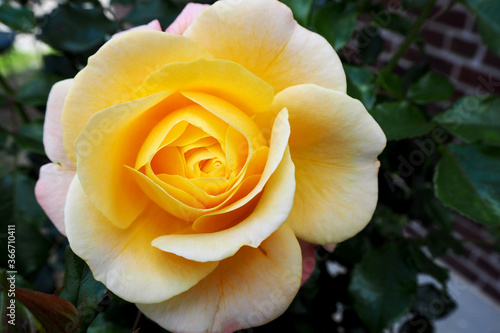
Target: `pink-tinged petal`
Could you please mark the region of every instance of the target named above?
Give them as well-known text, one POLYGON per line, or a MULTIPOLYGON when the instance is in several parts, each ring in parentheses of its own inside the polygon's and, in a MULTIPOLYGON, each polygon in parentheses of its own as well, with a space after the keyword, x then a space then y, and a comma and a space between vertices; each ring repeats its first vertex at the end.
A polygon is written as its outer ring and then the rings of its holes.
POLYGON ((63 132, 61 123, 61 119, 63 108, 68 92, 72 85, 74 79, 69 79, 60 81, 53 85, 48 98, 44 127, 43 141, 46 153, 49 158, 52 162, 59 163, 64 168, 68 170, 75 169, 75 165, 69 160, 64 149, 63 142, 63 132))
POLYGON ((188 3, 183 10, 175 20, 166 30, 166 32, 176 34, 183 34, 185 30, 189 27, 194 20, 202 11, 211 6, 204 4, 188 3))
POLYGON ((220 262, 218 267, 210 274, 189 290, 164 302, 153 304, 137 304, 138 308, 147 316, 168 330, 179 333, 184 332, 194 333, 203 332, 233 332, 240 329, 258 326, 266 323, 278 317, 285 311, 292 301, 300 287, 301 267, 300 247, 291 229, 285 223, 261 244, 259 248, 243 247, 233 256, 220 262))
POLYGON ((337 244, 329 244, 321 246, 327 251, 330 253, 332 253, 334 250, 337 244))
POLYGON ((149 23, 148 24, 135 27, 128 29, 124 31, 119 32, 113 35, 112 38, 116 37, 123 34, 127 32, 139 30, 149 30, 162 31, 162 29, 159 21, 158 20, 154 20, 149 23))
POLYGON ((35 188, 35 195, 40 205, 61 234, 66 235, 64 220, 64 209, 66 201, 66 198, 70 184, 76 174, 76 170, 67 170, 55 163, 50 163, 43 166, 40 170, 40 176, 35 188))
POLYGON ((315 253, 315 245, 313 244, 299 239, 299 244, 301 248, 302 256, 302 276, 301 285, 303 285, 309 278, 314 270, 316 262, 315 253))

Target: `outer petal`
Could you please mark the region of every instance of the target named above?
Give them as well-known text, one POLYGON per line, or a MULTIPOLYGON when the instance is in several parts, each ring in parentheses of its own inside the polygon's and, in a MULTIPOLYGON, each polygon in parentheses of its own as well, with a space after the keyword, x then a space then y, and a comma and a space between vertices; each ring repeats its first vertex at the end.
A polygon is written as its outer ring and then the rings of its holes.
POLYGON ((322 246, 327 252, 332 253, 336 247, 337 244, 325 244, 327 245, 322 245, 322 246))
POLYGON ((198 16, 184 34, 205 47, 215 58, 230 60, 241 64, 273 86, 276 92, 290 86, 307 83, 312 83, 345 92, 346 88, 345 75, 339 58, 328 42, 322 37, 301 27, 293 18, 291 10, 280 2, 273 0, 226 0, 217 2, 198 16))
POLYGON ((296 167, 296 178, 297 186, 293 209, 287 221, 299 238, 315 244, 326 244, 339 242, 359 232, 369 221, 375 208, 378 193, 377 178, 379 163, 376 159, 385 146, 385 137, 381 129, 358 100, 353 99, 342 93, 312 85, 304 85, 289 88, 278 94, 275 100, 275 111, 286 105, 290 113, 291 136, 289 142, 292 158, 296 167), (315 116, 310 116, 313 109, 315 116))
POLYGON ((96 279, 102 282, 114 293, 130 302, 151 303, 161 302, 187 290, 204 278, 217 267, 218 262, 204 263, 195 262, 158 250, 150 245, 152 240, 160 235, 176 231, 186 227, 185 223, 174 218, 154 205, 149 206, 138 218, 130 228, 124 230, 113 226, 95 207, 90 201, 81 186, 79 179, 75 177, 69 189, 66 207, 66 229, 70 245, 74 252, 88 263, 96 279))
POLYGON ((61 118, 65 101, 68 93, 73 83, 73 79, 68 79, 55 83, 51 89, 48 99, 44 126, 43 141, 46 153, 50 160, 61 165, 66 169, 75 169, 75 165, 68 158, 64 149, 63 142, 63 131, 61 123, 61 118))
POLYGON ((176 332, 232 332, 240 329, 262 325, 276 318, 284 312, 291 302, 296 294, 300 285, 301 269, 300 248, 293 234, 287 225, 283 225, 256 249, 245 247, 232 257, 221 262, 216 270, 190 290, 165 302, 157 304, 138 304, 139 309, 149 317, 167 329, 176 332))
POLYGON ((113 35, 112 38, 114 38, 123 34, 127 32, 139 30, 149 30, 162 31, 160 23, 158 20, 154 20, 149 23, 148 24, 135 27, 129 29, 124 31, 119 32, 113 35))
POLYGON ((316 262, 315 251, 315 245, 301 240, 298 240, 301 248, 302 258, 302 274, 301 285, 305 283, 309 278, 312 274, 314 270, 316 262))
POLYGON ((74 142, 92 115, 108 107, 133 100, 135 91, 149 75, 168 63, 192 61, 201 58, 212 58, 209 54, 192 40, 181 36, 150 30, 130 31, 107 42, 96 54, 89 58, 88 65, 76 75, 73 86, 68 95, 62 117, 64 146, 69 158, 76 163, 76 155, 73 149, 74 142))
POLYGON ((247 218, 230 228, 218 232, 186 235, 167 235, 155 239, 152 244, 162 250, 173 253, 186 258, 202 262, 209 261, 221 260, 233 255, 244 245, 256 247, 283 224, 290 211, 295 190, 294 173, 294 168, 286 145, 289 132, 288 122, 283 119, 273 128, 273 136, 268 160, 260 181, 248 195, 234 204, 210 214, 215 218, 224 218, 225 213, 230 214, 238 208, 244 207, 264 189, 262 196, 254 210, 247 218))
POLYGON ((194 20, 202 11, 211 5, 192 3, 188 3, 183 10, 175 20, 166 30, 167 33, 179 34, 183 34, 185 30, 189 27, 194 20))
POLYGON ((64 235, 66 235, 64 220, 64 208, 69 187, 76 174, 76 170, 67 170, 55 163, 50 163, 43 166, 40 170, 40 176, 35 188, 35 193, 37 200, 49 218, 60 232, 64 235))

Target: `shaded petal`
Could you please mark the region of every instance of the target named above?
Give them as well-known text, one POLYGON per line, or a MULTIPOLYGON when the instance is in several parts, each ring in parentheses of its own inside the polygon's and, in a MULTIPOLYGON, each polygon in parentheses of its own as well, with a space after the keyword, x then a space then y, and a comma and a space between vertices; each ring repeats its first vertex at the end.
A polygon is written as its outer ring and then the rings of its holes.
POLYGON ((149 75, 168 63, 192 61, 201 58, 212 58, 209 54, 200 46, 188 38, 182 36, 150 30, 132 31, 112 39, 103 45, 96 54, 89 58, 87 66, 76 75, 72 88, 68 94, 62 117, 64 140, 64 146, 70 160, 76 163, 76 155, 73 149, 74 142, 92 115, 106 108, 144 96, 135 96, 134 94, 137 89, 149 75))
POLYGON ((192 3, 188 3, 182 11, 172 23, 166 30, 167 33, 179 34, 183 34, 185 30, 189 27, 194 20, 202 11, 211 5, 192 3))
POLYGON ((35 191, 35 195, 39 204, 56 227, 64 236, 66 234, 64 219, 64 208, 69 187, 76 174, 76 170, 67 170, 55 163, 50 163, 41 167, 40 172, 40 176, 36 184, 35 191))
POLYGON ((299 289, 301 272, 301 260, 300 248, 295 237, 287 225, 283 225, 261 244, 259 249, 245 247, 241 249, 232 257, 221 262, 214 272, 188 291, 162 303, 156 304, 137 304, 138 308, 146 315, 168 330, 179 332, 233 332, 240 329, 262 325, 280 316, 287 308, 299 289))
POLYGON ((132 31, 143 30, 147 30, 162 31, 162 29, 159 21, 158 20, 154 20, 149 23, 145 25, 137 26, 124 31, 119 32, 113 35, 112 38, 114 38, 128 32, 132 31))
POLYGON ((120 297, 130 302, 151 303, 161 302, 187 290, 204 278, 217 267, 218 262, 204 263, 194 262, 159 250, 151 246, 151 241, 158 236, 180 230, 186 227, 185 223, 171 216, 152 204, 137 219, 129 229, 120 229, 116 227, 103 215, 98 211, 82 189, 79 179, 75 177, 69 189, 66 207, 66 229, 70 246, 74 252, 88 263, 96 279, 105 284, 107 288, 120 297))
POLYGON ((301 248, 302 258, 302 272, 301 285, 303 285, 309 278, 312 274, 314 270, 316 262, 315 249, 315 245, 299 239, 299 244, 301 248))
POLYGON ((60 81, 53 85, 50 92, 47 103, 47 108, 45 118, 43 136, 43 141, 46 153, 50 160, 53 162, 61 164, 65 169, 75 169, 74 163, 69 160, 64 149, 63 142, 63 131, 61 123, 61 119, 64 105, 67 95, 73 83, 73 79, 69 79, 60 81))
POLYGON ((137 154, 144 140, 164 110, 165 98, 169 96, 170 92, 163 92, 141 99, 126 103, 113 106, 94 115, 85 127, 81 134, 75 142, 75 150, 78 155, 77 171, 83 187, 89 198, 100 211, 116 226, 122 228, 127 228, 143 210, 149 200, 136 183, 134 179, 124 166, 134 165, 137 154))
POLYGON ((336 247, 337 244, 325 244, 327 245, 322 245, 323 248, 330 253, 332 253, 336 247))
POLYGON ((228 0, 217 2, 209 8, 201 13, 186 31, 184 35, 194 40, 205 47, 207 51, 216 58, 229 60, 240 64, 269 83, 277 92, 287 87, 300 84, 311 83, 345 92, 346 88, 345 75, 339 58, 329 43, 322 37, 301 27, 293 18, 291 10, 280 2, 272 0, 228 0))
POLYGON ((329 164, 325 164, 297 159, 293 161, 296 167, 296 177, 297 187, 292 211, 287 221, 299 238, 318 244, 328 244, 336 242, 340 242, 353 236, 363 229, 370 220, 376 207, 378 195, 377 177, 379 164, 364 169, 344 168, 329 164))
POLYGON ((297 190, 292 211, 287 221, 299 238, 315 244, 328 244, 343 241, 360 231, 369 221, 373 213, 377 200, 377 176, 379 165, 377 157, 384 147, 386 140, 382 131, 360 102, 342 93, 312 85, 302 85, 286 89, 276 96, 274 107, 276 111, 285 106, 289 109, 290 117, 291 134, 289 143, 292 159, 296 167, 297 190))

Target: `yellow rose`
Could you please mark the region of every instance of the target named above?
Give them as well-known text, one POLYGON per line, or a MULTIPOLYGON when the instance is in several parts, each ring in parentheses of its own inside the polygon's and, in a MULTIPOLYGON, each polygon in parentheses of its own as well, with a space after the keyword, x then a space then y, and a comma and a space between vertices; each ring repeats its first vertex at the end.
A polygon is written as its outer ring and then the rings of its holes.
POLYGON ((385 136, 360 102, 346 95, 345 75, 336 53, 322 37, 299 26, 286 6, 275 0, 222 0, 210 7, 190 5, 164 33, 154 21, 146 30, 125 32, 113 38, 89 59, 88 65, 73 79, 60 82, 54 86, 49 97, 44 138, 47 154, 54 163, 43 166, 36 190, 38 200, 58 228, 67 235, 71 248, 88 263, 96 278, 123 299, 134 302, 143 313, 167 329, 177 332, 227 332, 263 324, 276 318, 286 310, 300 287, 302 268, 301 249, 297 239, 314 244, 336 243, 357 234, 370 219, 377 201, 378 156, 385 144, 385 136))

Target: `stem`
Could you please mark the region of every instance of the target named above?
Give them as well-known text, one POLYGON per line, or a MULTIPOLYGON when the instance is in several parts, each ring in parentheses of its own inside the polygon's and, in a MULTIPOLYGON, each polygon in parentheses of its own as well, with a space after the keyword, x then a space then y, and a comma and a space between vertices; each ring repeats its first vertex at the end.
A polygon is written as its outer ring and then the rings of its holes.
POLYGON ((14 92, 15 94, 14 89, 10 86, 6 79, 0 74, 0 85, 7 94, 11 99, 15 109, 19 117, 22 119, 23 123, 27 123, 29 122, 29 118, 23 106, 13 98, 14 92))
POLYGON ((417 35, 422 26, 436 2, 436 0, 428 0, 424 8, 413 27, 391 60, 385 68, 388 72, 392 72, 396 66, 399 60, 413 41, 417 35))
POLYGON ((133 329, 132 327, 131 333, 135 332, 137 330, 140 319, 142 315, 142 313, 139 309, 138 312, 136 316, 135 321, 133 325, 133 329))

